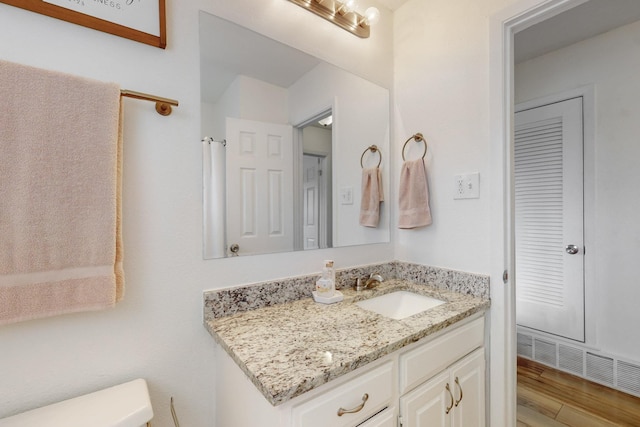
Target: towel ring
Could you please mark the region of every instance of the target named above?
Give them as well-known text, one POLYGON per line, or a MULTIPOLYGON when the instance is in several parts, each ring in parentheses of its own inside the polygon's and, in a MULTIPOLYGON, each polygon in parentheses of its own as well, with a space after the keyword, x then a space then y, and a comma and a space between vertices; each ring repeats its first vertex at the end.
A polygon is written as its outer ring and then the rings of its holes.
POLYGON ((377 167, 379 167, 381 163, 382 159, 382 157, 380 149, 375 145, 370 145, 372 146, 367 147, 362 154, 360 161, 361 167, 362 168, 364 168, 363 164, 363 160, 365 155, 367 151, 371 151, 372 153, 376 153, 376 151, 379 155, 379 161, 377 167))
POLYGON ((402 150, 402 156, 403 162, 405 159, 405 154, 404 154, 406 146, 413 138, 416 142, 423 142, 424 144, 424 152, 422 156, 423 160, 425 156, 427 151, 427 143, 422 134, 420 133, 416 133, 416 134, 410 137, 404 144, 402 150))

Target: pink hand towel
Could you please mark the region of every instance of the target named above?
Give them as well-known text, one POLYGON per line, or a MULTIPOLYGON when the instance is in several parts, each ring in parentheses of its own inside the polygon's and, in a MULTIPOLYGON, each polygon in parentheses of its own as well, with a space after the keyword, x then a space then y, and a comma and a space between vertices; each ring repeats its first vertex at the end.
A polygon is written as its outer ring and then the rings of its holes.
POLYGON ((380 204, 384 199, 382 185, 381 170, 377 167, 372 168, 366 168, 362 170, 361 206, 359 219, 360 225, 367 227, 377 227, 379 222, 380 212, 380 204))
POLYGON ((429 203, 429 194, 424 163, 422 159, 404 162, 401 169, 399 190, 399 229, 410 229, 430 225, 432 221, 429 203))
POLYGON ((8 323, 54 315, 109 307, 122 298, 124 285, 120 215, 121 162, 120 89, 115 85, 12 63, 0 60, 0 96, 4 104, 0 124, 0 324, 8 323))

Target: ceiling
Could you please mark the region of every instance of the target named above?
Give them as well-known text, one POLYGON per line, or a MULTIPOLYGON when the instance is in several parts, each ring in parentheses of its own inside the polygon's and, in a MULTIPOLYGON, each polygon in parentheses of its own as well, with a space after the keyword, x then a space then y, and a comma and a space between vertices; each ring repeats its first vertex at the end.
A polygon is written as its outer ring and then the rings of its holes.
POLYGON ((409 0, 378 0, 378 2, 385 6, 389 9, 393 11, 394 11, 399 8, 405 3, 409 0))
POLYGON ((591 0, 524 30, 515 35, 515 62, 518 63, 567 46, 580 41, 606 32, 618 27, 640 20, 640 0, 591 0))

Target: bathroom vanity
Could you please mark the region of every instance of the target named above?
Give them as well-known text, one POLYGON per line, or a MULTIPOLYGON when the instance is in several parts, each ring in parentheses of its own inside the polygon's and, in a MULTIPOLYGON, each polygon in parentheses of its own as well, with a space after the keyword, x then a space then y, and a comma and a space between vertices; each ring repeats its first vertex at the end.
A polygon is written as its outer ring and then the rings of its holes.
POLYGON ((485 384, 484 313, 489 307, 488 299, 418 284, 407 280, 391 279, 372 290, 357 292, 352 289, 343 289, 344 301, 329 305, 315 303, 312 298, 304 298, 205 320, 205 325, 217 342, 217 367, 216 426, 321 427, 378 427, 430 425, 439 426, 485 425, 485 384), (394 319, 357 306, 356 302, 401 290, 438 299, 445 303, 405 318, 394 319))

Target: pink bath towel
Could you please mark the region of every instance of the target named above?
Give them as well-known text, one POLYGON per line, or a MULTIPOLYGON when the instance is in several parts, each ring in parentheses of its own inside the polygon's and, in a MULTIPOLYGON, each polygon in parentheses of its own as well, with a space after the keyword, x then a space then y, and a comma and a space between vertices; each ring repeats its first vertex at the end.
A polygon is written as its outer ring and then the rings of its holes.
POLYGON ((380 203, 384 200, 382 184, 381 171, 377 166, 373 168, 366 168, 362 170, 361 205, 359 221, 360 225, 367 227, 377 227, 379 222, 380 212, 380 203))
POLYGON ((401 170, 399 188, 399 229, 410 229, 430 225, 432 221, 429 203, 429 194, 424 163, 423 159, 404 161, 401 170))
POLYGON ((122 298, 124 286, 120 214, 121 159, 120 92, 119 86, 7 62, 0 60, 0 97, 3 103, 3 111, 0 115, 0 324, 8 323, 65 313, 106 308, 122 298))

